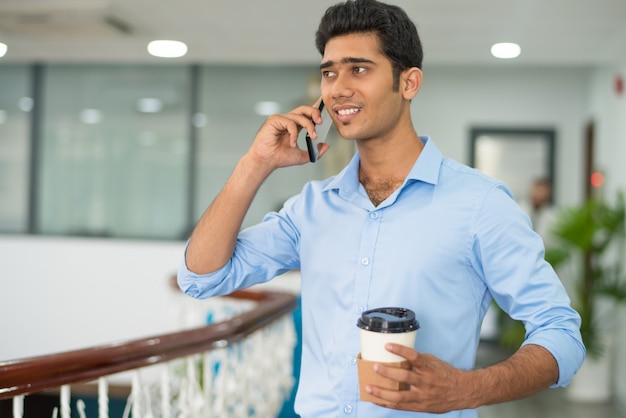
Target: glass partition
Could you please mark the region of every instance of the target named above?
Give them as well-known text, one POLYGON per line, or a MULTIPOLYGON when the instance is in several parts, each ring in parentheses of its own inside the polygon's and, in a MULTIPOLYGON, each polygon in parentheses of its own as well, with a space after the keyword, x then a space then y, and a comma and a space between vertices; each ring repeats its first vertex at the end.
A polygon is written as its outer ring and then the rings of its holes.
POLYGON ((40 150, 39 184, 38 233, 50 234, 150 238, 180 238, 186 230, 187 179, 190 93, 190 72, 186 66, 112 66, 51 65, 46 68, 44 80, 44 118, 40 150))
POLYGON ((31 74, 30 67, 25 65, 8 65, 2 67, 0 71, 0 231, 16 233, 26 233, 28 228, 28 199, 30 171, 30 113, 33 107, 33 100, 30 93, 31 87, 31 74))
MULTIPOLYGON (((279 67, 259 66, 117 65, 48 64, 36 66, 0 66, 0 232, 33 233, 37 234, 152 239, 186 239, 198 219, 223 186, 240 158, 249 148, 257 131, 270 114, 290 111, 300 105, 312 105, 320 95, 320 74, 315 65, 279 67)), ((333 150, 316 163, 278 170, 266 181, 257 195, 244 222, 244 227, 259 222, 268 211, 279 209, 287 198, 299 192, 306 181, 335 175, 350 159, 354 151, 352 141, 339 141, 332 129, 329 141, 333 150)), ((304 135, 301 131, 299 146, 305 150, 304 135)))

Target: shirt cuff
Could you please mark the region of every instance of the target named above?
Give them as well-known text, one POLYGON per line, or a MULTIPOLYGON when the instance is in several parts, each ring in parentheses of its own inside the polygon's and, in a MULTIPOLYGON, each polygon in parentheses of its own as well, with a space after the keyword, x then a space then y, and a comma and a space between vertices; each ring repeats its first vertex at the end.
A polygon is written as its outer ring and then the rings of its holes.
POLYGON ((563 330, 561 331, 556 331, 548 337, 539 335, 532 337, 525 341, 522 345, 532 344, 541 346, 548 350, 553 356, 557 363, 559 371, 559 377, 556 383, 551 386, 552 388, 559 387, 566 387, 570 382, 583 363, 586 350, 579 337, 572 335, 569 330, 563 330))
POLYGON ((227 290, 222 294, 215 289, 224 282, 224 278, 230 267, 228 263, 220 269, 214 272, 207 274, 197 274, 189 270, 186 264, 185 254, 182 259, 179 265, 177 276, 177 282, 180 289, 186 294, 198 299, 204 299, 229 293, 233 290, 227 290))

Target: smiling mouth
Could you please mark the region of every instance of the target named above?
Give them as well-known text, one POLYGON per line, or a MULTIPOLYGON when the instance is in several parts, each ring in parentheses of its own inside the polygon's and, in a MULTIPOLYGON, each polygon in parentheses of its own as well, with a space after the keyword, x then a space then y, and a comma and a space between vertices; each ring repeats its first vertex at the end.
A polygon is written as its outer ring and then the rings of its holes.
POLYGON ((360 111, 360 109, 358 108, 351 108, 347 109, 343 109, 337 110, 337 113, 342 116, 345 116, 352 115, 360 111))

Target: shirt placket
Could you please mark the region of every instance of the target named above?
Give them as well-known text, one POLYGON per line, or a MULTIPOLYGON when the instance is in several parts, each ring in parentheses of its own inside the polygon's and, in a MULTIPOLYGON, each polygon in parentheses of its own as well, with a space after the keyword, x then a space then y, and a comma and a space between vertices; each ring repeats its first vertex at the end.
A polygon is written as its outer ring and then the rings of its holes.
POLYGON ((342 393, 341 416, 348 417, 357 416, 357 405, 359 397, 358 390, 357 356, 360 351, 359 331, 356 325, 358 319, 364 310, 368 309, 369 290, 372 278, 373 264, 377 239, 379 232, 382 210, 373 210, 368 213, 363 226, 358 253, 356 270, 352 309, 354 326, 345 337, 349 338, 351 350, 346 359, 346 371, 342 393))

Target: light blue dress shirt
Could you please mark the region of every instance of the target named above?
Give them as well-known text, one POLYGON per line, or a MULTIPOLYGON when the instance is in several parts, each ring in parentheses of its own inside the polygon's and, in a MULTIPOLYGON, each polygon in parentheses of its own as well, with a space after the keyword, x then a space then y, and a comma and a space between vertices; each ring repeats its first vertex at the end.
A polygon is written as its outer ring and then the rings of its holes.
MULTIPOLYGON (((532 229, 528 218, 519 207, 506 186, 466 166, 444 157, 428 137, 422 137, 425 147, 402 186, 377 207, 372 204, 358 178, 359 155, 339 174, 326 180, 307 182, 301 193, 289 199, 278 213, 269 213, 262 222, 241 232, 232 259, 220 271, 207 275, 195 275, 182 262, 179 273, 179 285, 184 292, 197 298, 221 295, 265 281, 293 269, 301 269, 302 290, 303 354, 296 409, 303 418, 348 417, 419 417, 432 415, 395 411, 359 401, 356 359, 359 349, 359 331, 355 323, 363 310, 388 306, 406 307, 414 311, 420 323, 415 345, 419 352, 432 354, 460 369, 473 369, 482 321, 493 298, 513 318, 524 321, 527 332, 526 344, 538 344, 549 350, 558 362, 560 376, 556 386, 566 385, 583 362, 585 351, 579 332, 580 317, 571 307, 565 290, 550 265, 545 262, 542 240, 532 229)), ((477 417, 476 410, 464 410, 436 416, 451 417, 477 417)))

